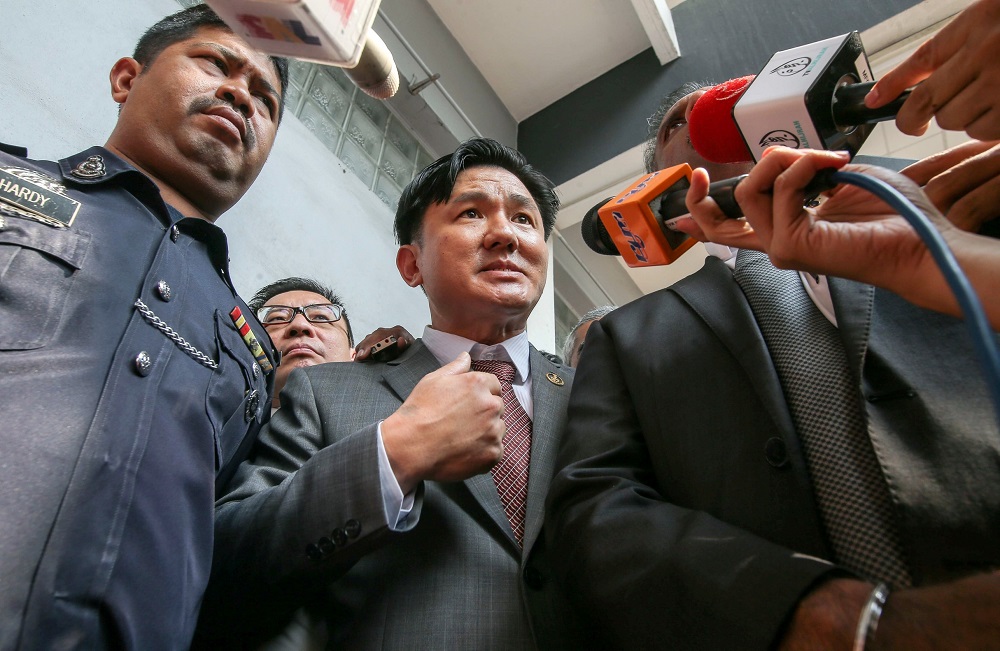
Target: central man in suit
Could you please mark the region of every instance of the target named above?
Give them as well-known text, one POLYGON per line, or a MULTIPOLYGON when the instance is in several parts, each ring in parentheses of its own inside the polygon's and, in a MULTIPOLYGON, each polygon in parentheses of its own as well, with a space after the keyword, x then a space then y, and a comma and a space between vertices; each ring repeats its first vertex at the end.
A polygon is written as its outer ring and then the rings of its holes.
POLYGON ((283 403, 217 510, 217 543, 213 579, 202 615, 202 631, 215 640, 239 632, 254 641, 292 609, 304 604, 322 618, 329 647, 356 649, 542 649, 580 646, 583 634, 550 576, 541 532, 544 506, 569 394, 573 370, 550 362, 529 344, 525 325, 545 286, 549 253, 546 242, 559 206, 552 183, 528 164, 518 152, 489 139, 474 139, 425 168, 402 193, 395 220, 398 271, 408 285, 424 289, 432 318, 422 337, 393 362, 374 364, 325 364, 292 372, 283 393, 283 403))

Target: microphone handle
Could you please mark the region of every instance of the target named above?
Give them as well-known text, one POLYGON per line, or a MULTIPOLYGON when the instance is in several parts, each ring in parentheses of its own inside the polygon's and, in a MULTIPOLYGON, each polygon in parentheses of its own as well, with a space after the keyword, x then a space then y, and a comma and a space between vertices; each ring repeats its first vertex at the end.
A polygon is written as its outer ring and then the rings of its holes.
POLYGON ((876 109, 868 108, 864 103, 864 99, 876 82, 849 84, 840 86, 835 90, 832 105, 832 113, 835 124, 839 127, 850 127, 894 119, 913 89, 906 90, 898 97, 887 105, 876 109))
MULTIPOLYGON (((708 195, 715 201, 727 218, 738 219, 743 217, 743 212, 735 197, 735 189, 749 174, 745 174, 735 177, 714 182, 709 185, 708 195)), ((687 188, 670 190, 662 198, 658 213, 661 224, 669 220, 689 213, 685 203, 687 188)), ((831 189, 838 184, 832 180, 832 175, 836 170, 831 168, 820 170, 804 189, 807 203, 816 198, 820 193, 831 189)))
MULTIPOLYGON (((736 186, 748 175, 744 174, 739 176, 714 182, 709 185, 708 193, 716 202, 728 218, 737 219, 743 216, 742 210, 736 201, 734 193, 736 186)), ((658 212, 661 223, 666 221, 689 213, 685 203, 685 199, 687 191, 687 183, 683 189, 677 188, 677 183, 662 197, 658 212)))

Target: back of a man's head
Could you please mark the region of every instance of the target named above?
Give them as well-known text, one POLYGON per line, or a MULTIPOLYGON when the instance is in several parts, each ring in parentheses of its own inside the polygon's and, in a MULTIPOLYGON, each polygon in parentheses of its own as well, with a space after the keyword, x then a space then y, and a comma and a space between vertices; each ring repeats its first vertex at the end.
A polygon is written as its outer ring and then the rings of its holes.
POLYGON ((492 166, 504 169, 519 179, 532 196, 541 214, 546 240, 554 227, 559 207, 559 201, 551 181, 531 166, 519 152, 494 140, 486 138, 475 138, 462 143, 454 153, 440 158, 422 170, 404 190, 399 201, 394 226, 397 241, 402 245, 419 242, 421 226, 425 211, 432 204, 447 203, 460 173, 469 168, 492 166))
MULTIPOLYGON (((208 28, 221 29, 232 32, 231 28, 207 5, 198 4, 165 17, 152 26, 140 37, 133 54, 133 58, 144 66, 147 66, 155 61, 156 57, 172 44, 191 38, 199 29, 208 28)), ((272 56, 271 58, 280 79, 282 97, 286 93, 288 82, 288 63, 286 59, 272 56)))
POLYGON ((562 354, 562 358, 567 365, 575 368, 579 359, 579 353, 587 330, 590 324, 599 320, 616 309, 617 305, 605 305, 593 308, 584 314, 568 334, 563 345, 562 354))

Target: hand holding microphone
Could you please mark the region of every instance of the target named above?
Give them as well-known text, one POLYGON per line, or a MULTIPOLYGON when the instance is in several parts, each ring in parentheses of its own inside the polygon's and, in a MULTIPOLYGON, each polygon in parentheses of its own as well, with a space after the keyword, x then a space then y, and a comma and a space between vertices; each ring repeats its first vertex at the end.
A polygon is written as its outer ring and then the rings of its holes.
POLYGON ((906 88, 922 81, 899 111, 896 123, 901 132, 918 136, 925 132, 931 118, 935 117, 941 129, 964 130, 971 137, 983 140, 1000 139, 1000 111, 996 93, 1000 80, 1000 0, 980 0, 970 6, 877 83, 866 99, 866 106, 873 108, 882 107, 906 88))

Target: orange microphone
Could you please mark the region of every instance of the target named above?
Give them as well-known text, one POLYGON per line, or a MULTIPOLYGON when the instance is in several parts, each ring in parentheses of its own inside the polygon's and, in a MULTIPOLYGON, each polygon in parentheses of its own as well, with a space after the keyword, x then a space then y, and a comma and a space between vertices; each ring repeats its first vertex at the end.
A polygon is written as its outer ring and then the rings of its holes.
MULTIPOLYGON (((645 175, 616 196, 606 200, 588 211, 581 224, 583 238, 591 250, 606 255, 621 255, 629 267, 644 267, 670 264, 695 244, 695 240, 683 233, 670 230, 666 225, 673 219, 688 214, 685 199, 692 170, 686 163, 645 175)), ((733 195, 734 188, 746 175, 711 183, 709 194, 729 217, 737 218, 743 215, 733 195)))

